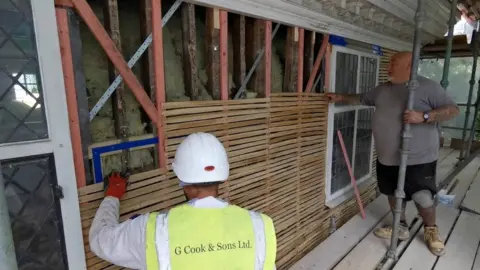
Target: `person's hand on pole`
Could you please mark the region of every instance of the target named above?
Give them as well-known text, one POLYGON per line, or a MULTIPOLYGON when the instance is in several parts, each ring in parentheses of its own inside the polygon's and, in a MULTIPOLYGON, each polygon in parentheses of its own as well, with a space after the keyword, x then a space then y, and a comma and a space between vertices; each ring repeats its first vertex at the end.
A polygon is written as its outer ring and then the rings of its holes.
POLYGON ((403 119, 404 123, 413 124, 417 124, 422 123, 425 121, 424 114, 423 112, 420 112, 412 110, 407 110, 404 112, 403 119))
POLYGON ((124 196, 126 192, 127 182, 128 177, 117 172, 113 172, 104 182, 105 188, 105 196, 111 196, 120 199, 124 196))
POLYGON ((331 93, 327 93, 324 95, 328 98, 329 102, 334 103, 339 102, 344 100, 344 97, 342 95, 338 94, 331 93))

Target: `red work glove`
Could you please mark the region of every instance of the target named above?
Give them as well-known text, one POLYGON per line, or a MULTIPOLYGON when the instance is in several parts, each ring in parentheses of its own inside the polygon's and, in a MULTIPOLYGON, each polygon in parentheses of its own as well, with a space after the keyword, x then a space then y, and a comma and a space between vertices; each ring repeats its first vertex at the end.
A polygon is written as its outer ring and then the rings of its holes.
POLYGON ((117 172, 113 172, 104 182, 106 187, 105 194, 105 196, 111 196, 119 199, 123 197, 126 193, 127 179, 128 178, 124 177, 117 172))

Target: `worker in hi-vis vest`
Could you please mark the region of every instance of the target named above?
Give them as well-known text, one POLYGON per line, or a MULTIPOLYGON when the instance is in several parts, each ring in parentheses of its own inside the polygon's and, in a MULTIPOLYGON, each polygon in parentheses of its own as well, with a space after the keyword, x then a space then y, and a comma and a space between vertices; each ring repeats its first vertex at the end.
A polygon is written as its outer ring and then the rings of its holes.
POLYGON ((104 199, 98 209, 89 232, 90 250, 99 257, 116 265, 134 269, 158 270, 169 269, 175 270, 204 269, 213 270, 236 269, 240 270, 275 269, 276 249, 276 238, 273 222, 268 216, 240 208, 217 198, 219 185, 229 177, 229 164, 226 151, 222 144, 215 136, 205 133, 194 133, 185 138, 177 149, 172 167, 179 180, 188 202, 163 213, 152 213, 141 215, 119 224, 119 200, 126 192, 126 179, 117 173, 109 177, 104 199))

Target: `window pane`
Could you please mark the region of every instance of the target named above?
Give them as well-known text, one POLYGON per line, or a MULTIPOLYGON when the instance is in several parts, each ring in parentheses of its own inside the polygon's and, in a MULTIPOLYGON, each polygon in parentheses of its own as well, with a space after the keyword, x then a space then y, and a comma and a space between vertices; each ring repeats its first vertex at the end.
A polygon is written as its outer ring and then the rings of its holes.
POLYGON ((359 89, 360 93, 363 93, 368 91, 372 89, 376 86, 377 64, 377 59, 368 57, 361 57, 360 76, 360 82, 359 89))
POLYGON ((53 195, 52 186, 56 186, 56 177, 52 155, 32 158, 12 160, 2 163, 1 171, 5 188, 5 195, 9 212, 17 262, 19 270, 42 269, 56 269, 60 270, 67 269, 64 243, 62 222, 59 199, 53 195))
MULTIPOLYGON (((357 86, 358 64, 358 56, 346 53, 338 52, 336 58, 335 88, 335 92, 338 93, 355 94, 357 86)), ((340 102, 335 105, 342 105, 340 102)))
POLYGON ((355 153, 354 175, 357 180, 365 176, 370 173, 371 155, 372 140, 371 119, 374 109, 362 109, 358 110, 357 131, 355 153))
POLYGON ((345 144, 350 162, 352 159, 352 154, 354 138, 355 111, 347 111, 349 112, 336 113, 334 117, 334 129, 332 153, 331 184, 331 192, 332 194, 350 184, 350 179, 347 167, 345 161, 341 146, 337 134, 337 130, 340 130, 345 144))
POLYGON ((43 89, 41 89, 41 81, 39 69, 31 7, 29 0, 4 0, 0 6, 0 112, 0 144, 13 142, 34 140, 47 138, 48 134, 43 101, 43 89))

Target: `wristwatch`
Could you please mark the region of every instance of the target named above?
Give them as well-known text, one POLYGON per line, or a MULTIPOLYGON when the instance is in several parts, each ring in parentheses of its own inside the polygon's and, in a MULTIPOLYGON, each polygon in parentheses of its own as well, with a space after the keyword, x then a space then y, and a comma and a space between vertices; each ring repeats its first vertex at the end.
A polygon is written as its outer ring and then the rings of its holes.
POLYGON ((423 116, 424 122, 423 120, 424 123, 428 122, 429 118, 429 116, 428 112, 424 112, 423 116))

